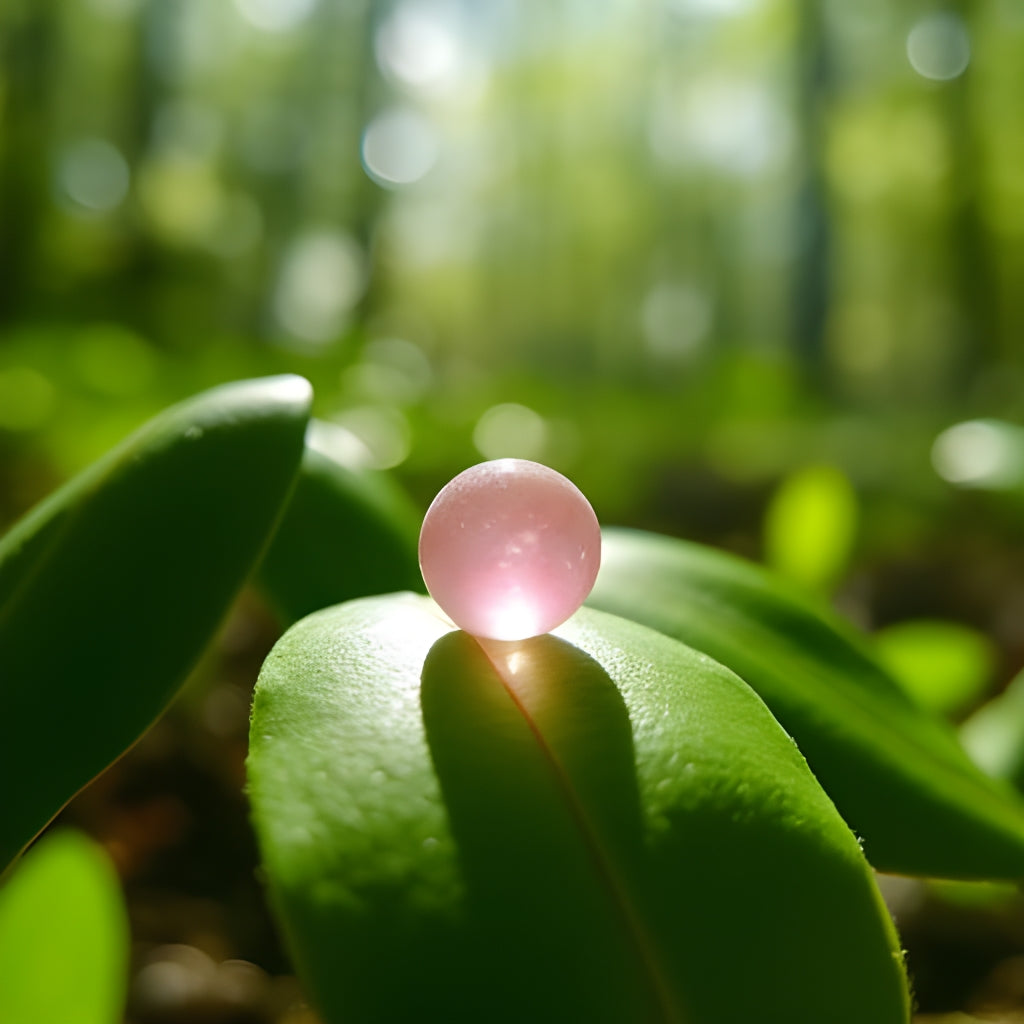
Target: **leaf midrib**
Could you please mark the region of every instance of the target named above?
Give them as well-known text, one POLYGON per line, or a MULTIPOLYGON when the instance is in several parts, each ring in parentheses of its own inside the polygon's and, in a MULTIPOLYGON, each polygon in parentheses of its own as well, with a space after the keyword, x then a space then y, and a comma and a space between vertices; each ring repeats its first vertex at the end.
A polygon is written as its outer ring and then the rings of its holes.
POLYGON ((486 639, 474 638, 533 737, 543 762, 547 765, 555 782, 556 789, 563 799, 582 840, 582 844, 624 925, 626 933, 630 938, 641 973, 647 980, 654 995, 660 1018, 667 1024, 688 1024, 688 1019, 667 979, 651 938, 639 917, 613 865, 604 853, 595 830, 569 776, 529 710, 520 698, 511 680, 505 659, 493 656, 486 639))

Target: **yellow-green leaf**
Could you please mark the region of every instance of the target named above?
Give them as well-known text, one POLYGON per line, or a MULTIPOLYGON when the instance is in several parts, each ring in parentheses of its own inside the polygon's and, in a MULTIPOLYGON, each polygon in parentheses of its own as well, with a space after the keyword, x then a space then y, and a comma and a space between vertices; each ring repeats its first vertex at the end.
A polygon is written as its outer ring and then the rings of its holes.
POLYGON ((62 830, 42 838, 0 887, 0 1020, 7 1024, 119 1024, 123 1017, 128 971, 129 933, 119 880, 104 850, 78 832, 62 830))
POLYGON ((980 698, 991 681, 996 659, 994 644, 983 634, 961 623, 940 620, 916 619, 892 624, 877 631, 872 638, 876 655, 881 663, 904 689, 921 705, 940 715, 953 716, 967 709, 980 698))
POLYGON ((829 465, 813 465, 802 468, 786 478, 775 492, 767 509, 764 530, 764 550, 766 563, 787 577, 811 589, 827 591, 838 581, 848 564, 856 534, 858 515, 857 497, 849 480, 837 467, 829 465))

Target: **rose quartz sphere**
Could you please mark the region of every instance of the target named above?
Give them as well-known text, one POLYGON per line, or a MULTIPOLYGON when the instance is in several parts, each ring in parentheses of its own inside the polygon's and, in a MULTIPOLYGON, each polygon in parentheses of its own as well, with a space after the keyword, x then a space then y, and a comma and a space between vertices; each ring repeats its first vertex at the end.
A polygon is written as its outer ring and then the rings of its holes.
POLYGON ((501 459, 476 465, 461 473, 441 490, 426 513, 419 540, 419 559, 424 580, 433 599, 458 627, 477 636, 501 640, 519 640, 545 633, 565 621, 578 609, 592 588, 600 565, 601 534, 597 518, 587 499, 566 477, 543 465, 521 459, 501 459))

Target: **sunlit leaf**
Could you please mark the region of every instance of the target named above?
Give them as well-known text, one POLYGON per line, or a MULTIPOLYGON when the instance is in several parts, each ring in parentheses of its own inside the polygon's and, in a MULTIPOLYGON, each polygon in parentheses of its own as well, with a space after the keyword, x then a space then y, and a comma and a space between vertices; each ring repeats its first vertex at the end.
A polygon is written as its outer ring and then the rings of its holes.
POLYGON ((984 634, 961 623, 936 620, 912 620, 893 624, 877 631, 873 637, 876 656, 903 688, 923 706, 941 715, 951 716, 966 709, 982 695, 990 682, 995 663, 995 651, 992 643, 984 634))
POLYGON ((1024 803, 1010 787, 988 778, 969 761, 951 728, 916 705, 868 654, 865 642, 829 611, 763 569, 732 556, 686 542, 632 531, 610 530, 605 533, 602 568, 590 604, 643 622, 698 648, 734 670, 761 695, 783 727, 794 737, 817 777, 852 828, 862 837, 867 858, 880 870, 938 877, 1018 880, 1024 877, 1024 803))
POLYGON ((81 787, 131 745, 164 708, 217 625, 261 551, 285 501, 299 463, 311 396, 309 385, 298 377, 277 377, 223 386, 180 404, 156 418, 30 513, 0 544, 0 779, 4 780, 3 812, 0 816, 0 865, 6 864, 81 787))
POLYGON ((313 611, 355 597, 408 589, 423 590, 417 559, 417 540, 421 515, 389 476, 380 472, 352 468, 327 450, 307 445, 293 495, 259 570, 259 581, 282 614, 290 623, 313 611))
POLYGON ((840 577, 848 564, 855 537, 858 515, 856 495, 847 477, 833 465, 813 465, 799 470, 785 479, 774 494, 766 512, 764 544, 766 562, 779 572, 811 589, 828 590, 840 577))
POLYGON ((11 873, 0 892, 0 1020, 7 1024, 117 1024, 122 1020, 127 983, 129 942, 127 917, 115 871, 101 848, 76 831, 63 830, 44 837, 11 873))
POLYGON ((974 712, 960 727, 960 736, 965 748, 974 761, 992 776, 1010 781, 1017 789, 1024 790, 1024 671, 1012 680, 1001 694, 974 712))
POLYGON ((1024 906, 1019 884, 1002 882, 973 882, 938 880, 931 880, 926 883, 928 891, 931 895, 945 903, 959 907, 974 910, 995 910, 1001 908, 1007 908, 1012 904, 1017 904, 1018 913, 1024 906))
POLYGON ((585 609, 554 634, 519 643, 481 642, 449 626, 425 597, 399 595, 354 601, 316 613, 292 627, 267 659, 255 693, 249 765, 250 795, 273 900, 301 974, 328 1023, 409 1020, 729 1024, 740 1021, 906 1022, 908 1002, 898 942, 859 847, 794 746, 753 693, 731 672, 655 630, 585 609))

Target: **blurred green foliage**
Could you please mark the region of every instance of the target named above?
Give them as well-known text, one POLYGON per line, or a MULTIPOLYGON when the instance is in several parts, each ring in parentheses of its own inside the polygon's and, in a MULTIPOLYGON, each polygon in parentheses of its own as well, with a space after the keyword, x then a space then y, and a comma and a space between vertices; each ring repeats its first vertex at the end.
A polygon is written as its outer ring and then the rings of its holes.
POLYGON ((377 466, 395 466, 421 499, 456 468, 495 452, 533 455, 573 473, 606 518, 752 547, 767 488, 808 461, 832 462, 865 492, 886 491, 891 506, 870 502, 863 544, 884 554, 911 541, 927 545, 935 512, 955 516, 957 497, 932 473, 927 450, 939 429, 967 415, 1020 418, 1024 307, 1017 284, 1024 255, 1019 117, 1024 17, 1010 0, 852 7, 830 0, 651 0, 638 4, 473 4, 456 0, 240 0, 220 5, 191 0, 16 1, 0 14, 0 448, 4 522, 168 401, 223 380, 289 370, 311 378, 320 397, 317 413, 361 436, 377 466))
MULTIPOLYGON (((845 4, 840 0, 493 0, 10 0, 0 6, 0 530, 162 407, 223 381, 294 371, 314 383, 318 415, 354 465, 391 470, 421 509, 454 472, 479 459, 513 454, 542 460, 569 474, 591 499, 601 519, 706 541, 785 565, 802 583, 830 590, 841 609, 869 628, 922 619, 965 624, 993 642, 996 689, 1024 665, 1024 290, 1024 8, 1015 0, 845 4), (807 474, 827 465, 856 497, 856 522, 837 485, 807 486, 807 474)), ((982 722, 1005 720, 1014 689, 982 722)), ((1020 751, 1015 731, 996 751, 1020 751)))
POLYGON ((809 588, 827 592, 845 573, 854 543, 858 516, 857 500, 849 481, 842 472, 830 465, 803 467, 785 478, 774 494, 766 510, 764 547, 765 561, 769 566, 809 588))
POLYGON ((878 631, 875 637, 875 655, 900 684, 920 703, 941 715, 956 717, 980 701, 990 685, 995 659, 992 642, 983 634, 960 623, 928 620, 909 620, 890 625, 878 631))
POLYGON ((13 1, 0 8, 0 528, 161 408, 218 382, 281 372, 301 373, 315 385, 317 416, 335 428, 361 465, 393 470, 421 509, 453 473, 480 459, 510 454, 543 460, 572 476, 604 520, 712 542, 778 564, 871 627, 914 617, 960 621, 990 634, 1001 651, 1000 680, 1024 664, 1023 600, 1024 348, 1023 132, 1024 15, 1014 0, 844 4, 836 0, 669 0, 480 4, 462 0, 85 0, 13 1), (800 474, 832 466, 835 487, 800 474), (857 496, 856 531, 841 486, 857 496))
POLYGON ((1012 0, 845 5, 835 0, 646 0, 640 2, 477 4, 462 0, 86 0, 12 1, 0 13, 0 528, 161 408, 218 382, 282 372, 301 373, 315 385, 317 415, 347 437, 360 465, 392 470, 422 509, 444 481, 475 460, 506 455, 540 459, 572 476, 603 520, 703 540, 771 561, 811 586, 825 589, 867 626, 916 617, 958 620, 992 634, 1003 655, 1000 680, 1024 663, 1024 627, 1006 609, 1024 602, 1020 479, 1024 479, 1024 299, 1020 103, 1024 82, 1024 15, 1012 0), (806 488, 812 466, 832 466, 857 496, 856 530, 838 485, 806 488))

